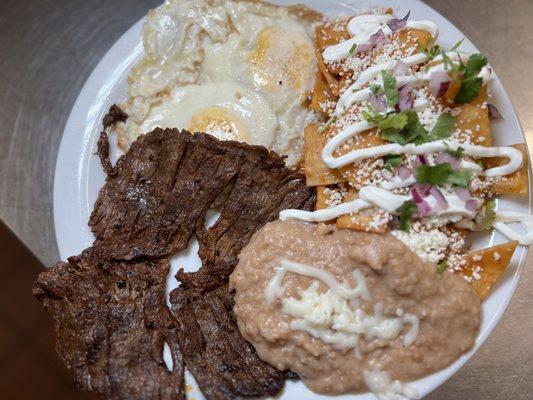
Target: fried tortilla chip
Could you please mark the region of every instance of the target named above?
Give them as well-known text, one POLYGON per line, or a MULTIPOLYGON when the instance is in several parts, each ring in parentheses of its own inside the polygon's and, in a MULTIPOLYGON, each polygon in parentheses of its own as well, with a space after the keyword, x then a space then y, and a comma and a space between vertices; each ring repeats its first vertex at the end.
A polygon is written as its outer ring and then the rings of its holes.
POLYGON ((326 141, 326 137, 319 131, 319 124, 311 124, 306 127, 304 133, 304 141, 305 145, 304 150, 304 160, 306 180, 307 186, 314 186, 334 184, 346 181, 342 176, 340 172, 336 170, 330 169, 324 164, 321 155, 322 150, 326 141))
POLYGON ((318 68, 316 76, 315 85, 309 107, 311 109, 327 116, 329 114, 325 111, 334 109, 336 103, 338 98, 333 92, 329 85, 327 80, 323 72, 318 68))
MULTIPOLYGON (((490 189, 491 194, 496 195, 516 195, 523 196, 528 194, 528 156, 525 144, 516 144, 512 146, 522 151, 524 163, 522 167, 517 171, 511 174, 496 179, 491 182, 490 189)), ((484 161, 484 168, 490 168, 506 164, 509 161, 505 158, 489 158, 484 161)))
POLYGON ((466 256, 467 263, 461 272, 471 283, 473 288, 481 299, 484 300, 492 289, 496 284, 509 264, 512 256, 519 242, 514 241, 469 253, 466 256))
POLYGON ((456 116, 456 129, 458 129, 470 138, 470 143, 490 147, 492 143, 490 124, 487 105, 488 95, 488 91, 487 86, 482 86, 477 97, 467 104, 456 105, 452 103, 460 87, 457 83, 452 82, 448 90, 441 100, 441 105, 451 107, 459 113, 456 116))
MULTIPOLYGON (((388 225, 389 217, 388 213, 376 207, 371 207, 373 208, 366 209, 359 212, 341 216, 337 220, 336 224, 338 228, 345 228, 359 231, 377 233, 386 233, 389 229, 388 225)), ((344 198, 344 202, 355 200, 358 198, 358 193, 354 188, 350 188, 347 195, 344 198)))

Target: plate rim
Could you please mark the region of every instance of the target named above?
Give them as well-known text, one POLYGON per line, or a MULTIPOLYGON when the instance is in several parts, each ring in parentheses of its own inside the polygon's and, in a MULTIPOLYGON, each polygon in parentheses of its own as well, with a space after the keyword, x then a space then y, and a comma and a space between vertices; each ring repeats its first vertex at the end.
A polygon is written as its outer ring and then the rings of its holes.
MULTIPOLYGON (((100 126, 101 116, 99 111, 106 103, 109 107, 109 97, 112 86, 116 83, 117 71, 122 71, 121 75, 129 69, 131 61, 143 52, 140 32, 146 17, 145 15, 123 33, 113 44, 97 64, 87 79, 79 93, 73 105, 63 131, 55 165, 53 189, 53 217, 56 242, 61 259, 65 259, 69 254, 64 245, 65 235, 61 228, 64 217, 62 215, 67 209, 63 201, 64 196, 63 191, 65 183, 70 183, 70 188, 83 183, 78 179, 83 170, 89 169, 89 165, 81 165, 83 160, 78 160, 77 168, 72 168, 72 160, 68 155, 73 137, 72 132, 79 130, 80 116, 85 116, 80 120, 87 122, 98 113, 96 126, 100 126), (114 73, 103 79, 98 77, 108 65, 114 65, 114 73), (125 48, 131 50, 120 63, 112 62, 117 53, 124 52, 125 48), (126 41, 136 33, 138 42, 132 48, 131 44, 125 47, 126 41), (96 98, 96 103, 89 105, 88 98, 96 98), (101 87, 95 87, 95 81, 101 82, 101 87), (77 170, 77 174, 70 174, 73 169, 77 170)), ((425 384, 416 387, 423 396, 437 389, 459 371, 473 356, 491 335, 514 296, 528 257, 529 247, 525 246, 519 246, 520 254, 515 254, 516 262, 516 267, 508 283, 509 293, 498 306, 493 313, 484 330, 480 330, 475 344, 472 349, 443 370, 438 371, 415 382, 419 383, 429 378, 438 382, 431 384, 425 384)), ((527 150, 529 166, 529 174, 528 178, 529 190, 527 205, 528 211, 531 215, 533 196, 532 191, 533 187, 531 158, 525 133, 513 103, 507 91, 496 73, 493 78, 501 88, 499 95, 512 112, 512 118, 517 125, 519 135, 527 150)), ((468 38, 456 26, 437 10, 419 0, 412 0, 418 7, 427 8, 437 15, 465 37, 467 42, 473 45, 468 38)), ((331 0, 302 0, 298 3, 313 5, 313 3, 329 3, 335 6, 345 4, 331 0)), ((84 125, 87 132, 89 125, 93 125, 92 134, 88 141, 93 142, 100 130, 95 128, 95 120, 92 124, 84 125)), ((348 395, 361 400, 369 398, 367 394, 348 395)), ((393 3, 393 1, 377 0, 375 4, 393 3)), ((91 232, 86 221, 86 225, 80 230, 91 232)), ((86 137, 82 146, 89 146, 86 137)))

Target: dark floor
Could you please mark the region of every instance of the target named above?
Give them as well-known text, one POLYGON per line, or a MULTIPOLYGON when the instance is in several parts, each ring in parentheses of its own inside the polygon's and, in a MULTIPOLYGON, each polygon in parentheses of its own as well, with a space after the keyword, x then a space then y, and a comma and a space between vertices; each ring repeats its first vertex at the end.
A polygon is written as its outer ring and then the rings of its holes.
POLYGON ((78 391, 74 382, 55 352, 52 322, 39 303, 31 294, 32 284, 37 274, 44 268, 0 221, 0 253, 2 257, 0 264, 0 391, 0 398, 13 400, 40 399, 58 400, 63 399, 95 399, 90 395, 78 391))

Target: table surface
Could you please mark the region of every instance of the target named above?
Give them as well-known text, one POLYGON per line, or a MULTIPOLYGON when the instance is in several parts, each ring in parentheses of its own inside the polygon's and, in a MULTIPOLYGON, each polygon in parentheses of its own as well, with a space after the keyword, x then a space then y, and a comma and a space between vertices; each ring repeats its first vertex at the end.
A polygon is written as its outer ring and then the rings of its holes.
MULTIPOLYGON (((55 161, 64 125, 78 93, 94 67, 115 41, 150 8, 158 5, 162 0, 79 0, 0 0, 0 167, 0 217, 44 264, 49 265, 57 261, 58 255, 53 226, 52 205, 52 192, 55 161)), ((530 88, 533 80, 533 0, 425 0, 466 34, 489 59, 510 95, 524 127, 531 150, 533 146, 533 92, 530 88)), ((510 306, 498 326, 485 344, 460 372, 427 398, 432 400, 475 399, 531 399, 533 390, 533 298, 527 294, 533 290, 533 259, 531 258, 510 306)))

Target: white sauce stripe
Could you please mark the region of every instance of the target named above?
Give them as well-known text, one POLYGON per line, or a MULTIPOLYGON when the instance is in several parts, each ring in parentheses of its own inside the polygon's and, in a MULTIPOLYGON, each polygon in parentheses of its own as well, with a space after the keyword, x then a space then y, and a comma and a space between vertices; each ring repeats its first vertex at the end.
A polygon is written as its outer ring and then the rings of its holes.
MULTIPOLYGON (((350 55, 350 51, 354 44, 359 46, 368 43, 371 37, 381 29, 385 36, 389 36, 393 33, 390 28, 385 24, 394 17, 390 15, 372 15, 366 14, 364 15, 356 16, 351 19, 348 25, 348 31, 352 34, 352 38, 340 43, 327 47, 324 51, 322 55, 326 62, 333 62, 342 60, 350 55)), ((437 25, 431 21, 424 20, 422 21, 408 21, 404 29, 407 28, 428 31, 435 41, 438 37, 439 31, 437 25)))
POLYGON ((492 147, 488 147, 477 145, 465 144, 454 141, 447 141, 443 140, 425 143, 420 145, 413 144, 401 145, 397 143, 391 143, 352 151, 339 157, 333 155, 338 146, 357 134, 369 129, 370 124, 366 121, 364 121, 347 127, 337 135, 330 140, 324 147, 322 154, 323 162, 330 168, 340 168, 349 164, 369 158, 375 158, 382 157, 388 154, 400 154, 421 155, 449 150, 456 150, 460 147, 464 149, 464 154, 478 158, 501 157, 509 159, 508 163, 501 166, 491 168, 482 172, 482 175, 489 177, 507 175, 517 171, 523 166, 523 156, 521 151, 511 146, 492 147))
POLYGON ((518 241, 522 245, 528 246, 533 244, 533 216, 529 214, 509 211, 497 211, 495 221, 494 228, 509 239, 518 241), (509 226, 510 223, 520 223, 524 231, 525 232, 518 232, 509 226))
POLYGON ((356 287, 352 289, 347 288, 346 285, 339 284, 334 276, 330 273, 322 269, 288 260, 281 260, 280 265, 276 272, 274 278, 270 281, 265 290, 265 298, 268 302, 272 302, 281 290, 281 283, 286 272, 290 272, 316 279, 322 281, 332 290, 341 297, 347 299, 351 299, 362 298, 368 300, 369 296, 364 276, 356 269, 352 272, 353 276, 357 283, 356 287))
MULTIPOLYGON (((331 220, 342 215, 354 213, 373 206, 378 207, 388 212, 395 214, 397 209, 406 201, 411 200, 410 195, 397 195, 385 189, 372 186, 366 186, 361 188, 359 194, 360 198, 349 202, 343 203, 337 206, 312 212, 297 210, 285 210, 281 212, 279 217, 282 221, 290 219, 296 219, 308 222, 323 222, 331 220)), ((459 215, 469 218, 474 218, 476 211, 469 211, 466 207, 466 202, 454 194, 452 195, 447 195, 448 208, 444 209, 435 208, 426 215, 429 216, 436 216, 459 215)))

